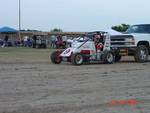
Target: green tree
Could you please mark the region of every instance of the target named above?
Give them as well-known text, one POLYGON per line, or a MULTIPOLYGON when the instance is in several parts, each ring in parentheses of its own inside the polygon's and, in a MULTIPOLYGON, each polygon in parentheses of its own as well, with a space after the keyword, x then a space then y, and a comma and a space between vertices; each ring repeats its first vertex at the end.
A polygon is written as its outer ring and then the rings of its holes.
POLYGON ((63 30, 58 28, 55 28, 50 31, 52 32, 63 32, 63 30))
POLYGON ((120 25, 112 26, 112 29, 117 31, 120 32, 124 32, 131 26, 128 24, 122 24, 120 25))

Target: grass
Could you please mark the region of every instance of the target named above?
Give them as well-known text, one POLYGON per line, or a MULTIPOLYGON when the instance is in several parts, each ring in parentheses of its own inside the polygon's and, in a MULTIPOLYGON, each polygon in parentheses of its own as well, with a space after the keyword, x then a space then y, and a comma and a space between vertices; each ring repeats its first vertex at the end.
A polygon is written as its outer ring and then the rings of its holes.
POLYGON ((19 48, 0 48, 0 62, 8 62, 6 63, 11 62, 40 62, 44 61, 45 62, 50 61, 49 58, 51 51, 54 51, 51 49, 38 49, 28 48, 23 47, 19 48))

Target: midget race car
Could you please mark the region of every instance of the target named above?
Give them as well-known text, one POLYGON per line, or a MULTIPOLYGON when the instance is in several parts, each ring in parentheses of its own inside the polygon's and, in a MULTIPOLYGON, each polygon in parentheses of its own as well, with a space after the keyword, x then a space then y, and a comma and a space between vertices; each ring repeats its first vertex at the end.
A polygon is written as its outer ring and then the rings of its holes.
POLYGON ((81 65, 85 63, 103 63, 112 64, 114 61, 114 55, 113 51, 111 51, 110 37, 109 33, 105 32, 91 32, 93 33, 89 33, 83 37, 82 36, 83 40, 81 42, 80 38, 78 42, 77 39, 72 45, 72 47, 70 47, 65 50, 59 50, 53 51, 53 52, 50 57, 53 64, 59 64, 63 61, 64 62, 69 62, 73 64, 74 65, 81 65))

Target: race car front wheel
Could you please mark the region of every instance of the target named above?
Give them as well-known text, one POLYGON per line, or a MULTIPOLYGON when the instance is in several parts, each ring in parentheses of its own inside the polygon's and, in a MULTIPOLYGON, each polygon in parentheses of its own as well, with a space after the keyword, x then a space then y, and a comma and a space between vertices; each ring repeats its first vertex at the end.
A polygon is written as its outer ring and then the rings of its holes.
POLYGON ((62 59, 60 56, 61 52, 59 51, 54 51, 51 55, 50 57, 53 64, 60 64, 61 63, 62 59))
POLYGON ((72 64, 75 65, 82 65, 84 60, 82 54, 78 53, 74 54, 72 54, 71 59, 72 64))

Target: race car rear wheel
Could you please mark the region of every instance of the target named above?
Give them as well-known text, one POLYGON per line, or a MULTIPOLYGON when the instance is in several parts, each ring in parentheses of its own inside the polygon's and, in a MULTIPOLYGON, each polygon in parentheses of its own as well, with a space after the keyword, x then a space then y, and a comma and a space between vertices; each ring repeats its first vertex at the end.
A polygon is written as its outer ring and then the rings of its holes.
POLYGON ((72 64, 75 65, 82 65, 84 60, 84 59, 82 55, 83 54, 77 53, 76 54, 72 54, 71 59, 72 64))
POLYGON ((108 64, 112 64, 114 61, 114 56, 112 52, 108 51, 104 51, 103 58, 104 63, 108 64))
POLYGON ((61 56, 60 58, 61 51, 54 51, 51 55, 50 57, 53 64, 60 64, 62 60, 61 56))

